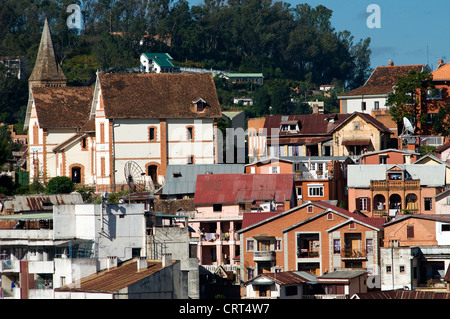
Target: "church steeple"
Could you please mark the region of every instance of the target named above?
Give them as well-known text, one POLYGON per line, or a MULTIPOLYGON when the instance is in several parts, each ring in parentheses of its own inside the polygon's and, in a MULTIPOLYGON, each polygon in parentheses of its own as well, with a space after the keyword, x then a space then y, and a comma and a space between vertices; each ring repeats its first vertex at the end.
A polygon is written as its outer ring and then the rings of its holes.
POLYGON ((29 80, 29 86, 38 87, 65 87, 67 82, 66 78, 61 68, 57 62, 56 59, 54 50, 47 18, 45 18, 44 26, 35 65, 29 80))

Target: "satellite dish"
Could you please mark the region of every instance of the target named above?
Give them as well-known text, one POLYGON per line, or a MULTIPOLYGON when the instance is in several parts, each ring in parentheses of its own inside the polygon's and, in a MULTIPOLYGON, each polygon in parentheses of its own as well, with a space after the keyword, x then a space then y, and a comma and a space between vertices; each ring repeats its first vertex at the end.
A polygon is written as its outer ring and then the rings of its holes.
POLYGON ((414 134, 414 130, 413 126, 409 120, 405 117, 403 117, 403 126, 402 135, 409 135, 409 133, 414 134))
POLYGON ((141 168, 136 162, 132 161, 129 161, 125 163, 124 169, 124 173, 126 181, 130 189, 131 190, 135 192, 137 191, 141 191, 145 189, 145 181, 144 176, 145 174, 141 168))

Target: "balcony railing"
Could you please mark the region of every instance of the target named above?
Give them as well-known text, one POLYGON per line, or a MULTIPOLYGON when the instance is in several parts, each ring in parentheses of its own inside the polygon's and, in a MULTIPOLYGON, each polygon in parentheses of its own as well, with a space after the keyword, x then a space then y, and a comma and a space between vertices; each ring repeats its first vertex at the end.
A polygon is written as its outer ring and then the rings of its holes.
POLYGON ((254 261, 271 261, 275 260, 275 251, 255 251, 254 254, 254 261))
POLYGON ((396 189, 400 189, 411 190, 420 189, 420 180, 398 180, 378 181, 372 180, 370 185, 370 189, 373 190, 379 190, 396 189))
POLYGON ((367 257, 366 251, 363 249, 354 249, 348 248, 350 249, 342 249, 341 252, 341 258, 344 259, 354 259, 352 260, 359 259, 366 259, 367 257))
POLYGON ((315 250, 303 249, 299 249, 297 253, 297 257, 300 258, 315 258, 320 257, 320 255, 319 251, 315 250))
POLYGON ((320 180, 332 178, 328 171, 322 171, 310 172, 306 171, 304 172, 295 172, 294 175, 294 179, 295 181, 308 180, 320 180))

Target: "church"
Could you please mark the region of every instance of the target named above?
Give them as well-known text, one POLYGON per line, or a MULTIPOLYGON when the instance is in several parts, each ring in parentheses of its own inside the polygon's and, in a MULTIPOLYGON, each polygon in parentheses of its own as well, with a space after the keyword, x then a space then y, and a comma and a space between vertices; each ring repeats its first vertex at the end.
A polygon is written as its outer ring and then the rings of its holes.
POLYGON ((29 79, 29 96, 24 127, 28 132, 29 146, 27 164, 31 182, 37 180, 45 184, 52 178, 58 176, 69 176, 76 185, 91 188, 98 192, 113 192, 131 188, 135 190, 152 190, 164 183, 167 166, 173 164, 218 164, 217 119, 221 117, 221 111, 212 74, 168 73, 108 73, 98 72, 94 86, 70 87, 55 55, 49 25, 46 18, 34 69, 29 79))

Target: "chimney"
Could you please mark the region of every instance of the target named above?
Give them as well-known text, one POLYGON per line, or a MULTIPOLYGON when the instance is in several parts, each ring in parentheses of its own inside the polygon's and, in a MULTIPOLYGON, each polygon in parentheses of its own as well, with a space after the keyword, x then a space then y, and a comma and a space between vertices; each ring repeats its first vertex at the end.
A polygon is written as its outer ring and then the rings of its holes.
POLYGON ((145 257, 138 257, 137 260, 137 270, 139 271, 145 269, 147 269, 148 265, 147 262, 147 258, 145 257))
POLYGON ((388 62, 388 66, 390 67, 394 66, 394 61, 393 60, 389 60, 388 62))
POLYGON ((165 267, 171 265, 172 261, 172 255, 171 253, 167 253, 162 255, 162 267, 165 267))
POLYGON ((442 57, 438 59, 438 68, 444 65, 445 64, 444 61, 444 57, 443 59, 442 57))

